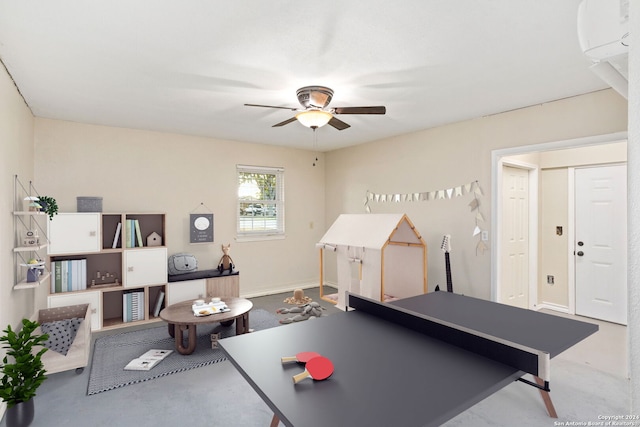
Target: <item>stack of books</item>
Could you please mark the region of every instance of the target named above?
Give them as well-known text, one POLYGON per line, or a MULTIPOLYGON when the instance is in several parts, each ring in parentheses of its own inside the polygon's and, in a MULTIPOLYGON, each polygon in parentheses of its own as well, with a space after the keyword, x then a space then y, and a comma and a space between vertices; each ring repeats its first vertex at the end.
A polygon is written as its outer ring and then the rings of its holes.
POLYGON ((145 319, 144 306, 144 290, 136 290, 134 291, 128 291, 123 293, 123 322, 127 323, 128 322, 143 320, 145 319))
POLYGON ((51 261, 51 272, 53 273, 53 277, 51 281, 51 293, 59 293, 83 290, 87 289, 87 263, 86 259, 77 259, 73 260, 51 261))

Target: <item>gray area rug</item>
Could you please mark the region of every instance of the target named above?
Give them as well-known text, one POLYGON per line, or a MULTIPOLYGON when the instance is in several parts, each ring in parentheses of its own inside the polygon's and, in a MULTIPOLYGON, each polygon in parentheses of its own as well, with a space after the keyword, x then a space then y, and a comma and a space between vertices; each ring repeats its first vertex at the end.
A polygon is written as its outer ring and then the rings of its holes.
MULTIPOLYGON (((88 384, 87 395, 91 395, 118 388, 208 365, 226 360, 223 350, 211 348, 210 334, 221 332, 221 338, 235 336, 235 323, 225 328, 217 322, 210 325, 199 325, 197 329, 198 339, 196 350, 191 355, 182 355, 175 351, 175 341, 169 336, 166 324, 160 327, 121 333, 96 339, 95 343, 90 376, 88 384), (150 349, 163 349, 174 350, 174 352, 149 371, 125 371, 124 367, 133 359, 138 357, 150 349)), ((255 330, 266 329, 280 325, 276 316, 262 309, 255 309, 250 312, 250 327, 255 330)))

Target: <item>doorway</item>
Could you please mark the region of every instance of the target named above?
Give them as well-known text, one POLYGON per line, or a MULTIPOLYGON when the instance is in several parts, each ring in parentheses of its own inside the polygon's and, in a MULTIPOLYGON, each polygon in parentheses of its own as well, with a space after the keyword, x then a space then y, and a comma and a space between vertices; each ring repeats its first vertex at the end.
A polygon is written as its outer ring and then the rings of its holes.
MULTIPOLYGON (((492 210, 495 214, 491 219, 491 252, 492 256, 491 269, 491 297, 493 301, 508 303, 503 288, 508 287, 503 278, 504 272, 505 247, 503 242, 504 226, 504 215, 502 211, 503 197, 503 164, 514 159, 526 159, 531 163, 549 168, 558 167, 548 158, 564 156, 564 169, 573 163, 584 166, 583 152, 578 150, 580 155, 573 155, 575 149, 600 150, 603 155, 598 156, 598 160, 604 163, 613 163, 610 159, 612 153, 622 154, 626 162, 626 132, 621 133, 525 146, 492 151, 492 210), (623 147, 616 147, 623 144, 623 147)), ((538 276, 545 282, 539 286, 546 286, 549 280, 557 293, 559 286, 564 286, 564 292, 569 302, 546 307, 575 315, 575 277, 572 271, 568 275, 568 283, 553 283, 553 276, 545 281, 538 271, 539 253, 544 253, 545 248, 538 249, 539 233, 532 231, 530 226, 529 243, 529 278, 528 307, 537 309, 546 308, 544 304, 540 305, 538 299, 538 276)), ((537 215, 538 207, 538 200, 530 200, 532 215, 537 215)), ((572 235, 573 231, 567 223, 566 234, 572 235)), ((564 268, 573 268, 573 264, 567 261, 564 268)), ((532 196, 537 195, 537 188, 534 192, 530 187, 529 191, 532 196)), ((528 220, 537 226, 537 217, 528 220)))

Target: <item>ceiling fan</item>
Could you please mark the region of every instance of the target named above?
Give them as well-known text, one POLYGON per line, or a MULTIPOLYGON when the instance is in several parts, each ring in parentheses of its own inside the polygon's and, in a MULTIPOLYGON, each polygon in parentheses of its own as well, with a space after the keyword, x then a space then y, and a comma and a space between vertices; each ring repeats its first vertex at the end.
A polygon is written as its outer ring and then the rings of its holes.
POLYGON ((297 108, 254 104, 243 104, 246 106, 272 108, 285 109, 298 112, 295 116, 272 126, 277 127, 283 126, 297 120, 302 124, 315 130, 327 124, 339 130, 347 129, 351 126, 333 115, 346 114, 385 114, 387 109, 383 106, 349 107, 343 107, 327 108, 332 99, 334 93, 331 88, 320 86, 306 86, 297 90, 297 97, 299 102, 305 108, 301 109, 297 108))

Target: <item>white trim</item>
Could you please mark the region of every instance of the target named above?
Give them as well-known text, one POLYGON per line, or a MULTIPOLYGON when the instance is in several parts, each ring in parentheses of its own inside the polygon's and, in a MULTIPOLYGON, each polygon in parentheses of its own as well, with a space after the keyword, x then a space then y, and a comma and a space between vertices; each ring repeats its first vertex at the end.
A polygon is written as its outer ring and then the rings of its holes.
POLYGON ((567 236, 568 240, 567 253, 567 269, 567 282, 568 302, 567 313, 570 314, 575 315, 575 257, 574 253, 575 247, 575 186, 575 166, 567 168, 568 201, 567 236))
MULTIPOLYGON (((613 133, 573 139, 514 147, 494 150, 491 153, 491 190, 493 195, 497 195, 499 185, 501 182, 501 158, 520 154, 586 146, 608 144, 627 140, 627 131, 613 133)), ((494 243, 491 247, 491 297, 492 301, 497 301, 498 265, 498 244, 497 246, 499 230, 498 214, 493 214, 491 220, 491 238, 494 243)), ((492 197, 491 206, 491 212, 498 213, 498 197, 492 197)))
POLYGON ((546 302, 542 302, 536 306, 535 310, 538 311, 545 309, 546 309, 567 314, 571 314, 573 313, 569 313, 569 311, 568 307, 553 303, 546 302))

